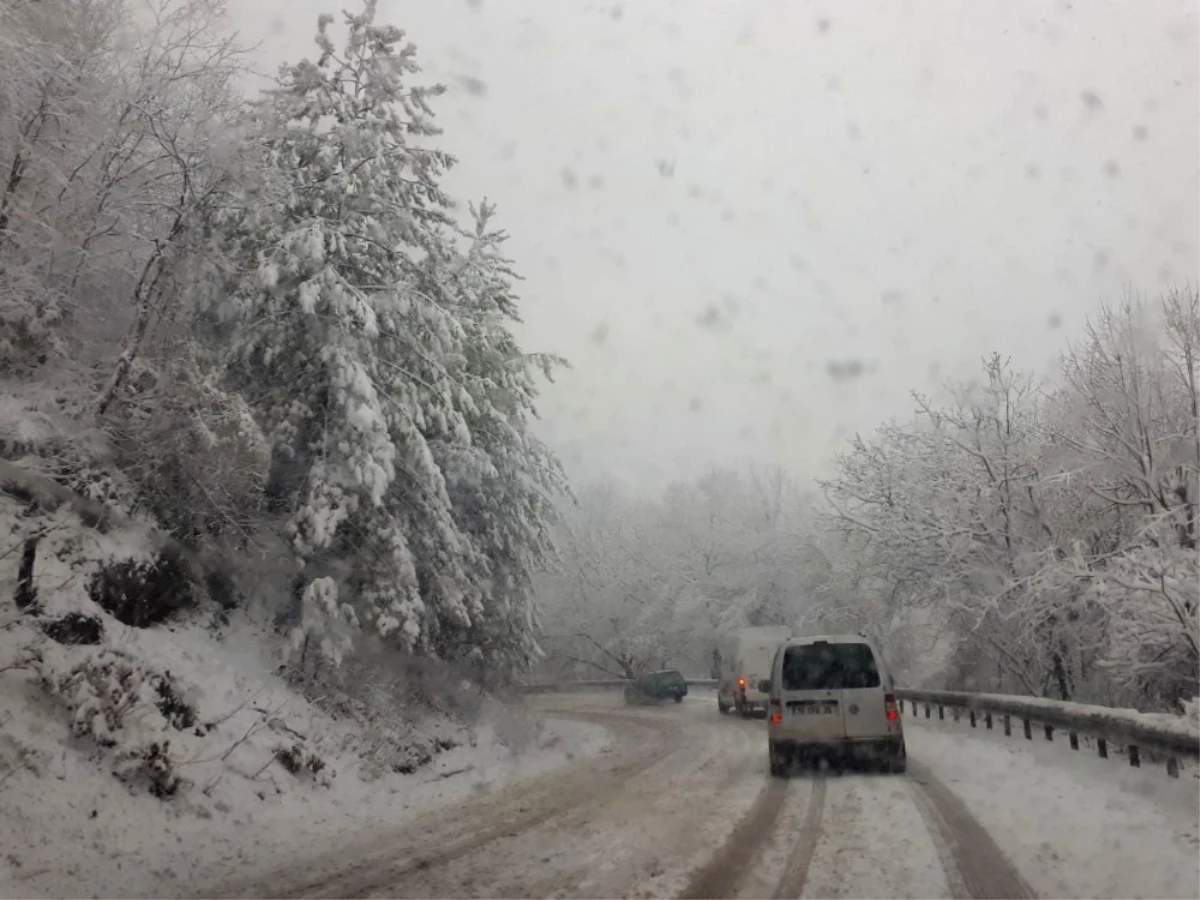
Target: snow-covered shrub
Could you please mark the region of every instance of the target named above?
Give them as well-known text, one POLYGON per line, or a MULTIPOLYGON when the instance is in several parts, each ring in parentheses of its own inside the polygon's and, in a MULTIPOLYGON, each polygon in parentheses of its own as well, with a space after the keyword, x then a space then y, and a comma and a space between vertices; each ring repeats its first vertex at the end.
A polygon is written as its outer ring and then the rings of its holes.
POLYGON ((115 774, 123 781, 132 785, 143 785, 154 796, 164 800, 174 796, 182 785, 182 778, 175 770, 176 762, 170 754, 170 741, 165 740, 161 742, 154 741, 145 747, 129 749, 121 754, 115 774))
POLYGON ((169 671, 158 671, 119 649, 104 647, 71 664, 61 653, 34 654, 30 662, 43 689, 70 713, 72 734, 89 739, 114 754, 113 774, 127 784, 142 786, 161 800, 173 796, 183 783, 171 750, 171 734, 195 729, 199 735, 205 728, 197 725, 197 713, 169 671))
POLYGON ((64 298, 56 291, 42 283, 27 270, 13 270, 0 266, 0 374, 26 374, 47 360, 48 355, 61 351, 62 347, 55 330, 63 321, 64 298))
POLYGON ((103 622, 99 617, 73 612, 58 618, 49 619, 40 623, 43 631, 52 639, 60 644, 75 645, 94 645, 102 642, 104 635, 103 622))
POLYGON ((1109 614, 1109 634, 1103 662, 1118 684, 1136 698, 1146 699, 1163 708, 1173 709, 1193 694, 1200 675, 1200 597, 1196 594, 1200 578, 1200 557, 1195 549, 1179 545, 1173 516, 1164 516, 1150 521, 1141 531, 1139 542, 1118 554, 1094 575, 1093 598, 1109 614))
POLYGON ((262 516, 271 451, 244 398, 224 389, 193 341, 181 341, 143 365, 146 390, 129 398, 111 417, 121 464, 135 482, 148 510, 167 531, 190 546, 207 539, 226 539, 235 546, 243 541, 247 530, 262 516))
POLYGON ((171 546, 163 547, 155 559, 147 563, 131 560, 118 561, 107 564, 94 574, 88 584, 88 593, 92 600, 120 621, 134 627, 147 627, 165 621, 180 611, 195 606, 197 599, 191 569, 178 551, 171 546))
POLYGON ((338 585, 332 577, 321 577, 310 582, 302 593, 300 622, 290 633, 290 649, 292 660, 306 673, 310 666, 309 654, 314 651, 335 668, 340 665, 353 644, 353 636, 358 630, 357 620, 353 607, 338 602, 338 585))
POLYGON ((1200 728, 1200 696, 1189 699, 1185 699, 1180 702, 1184 719, 1194 728, 1200 728))
POLYGON ((128 742, 127 721, 136 723, 135 732, 159 735, 169 728, 179 731, 195 727, 196 711, 183 695, 170 672, 154 670, 118 648, 105 647, 88 655, 63 671, 44 657, 38 658, 36 665, 42 687, 70 712, 72 732, 77 736, 93 738, 100 746, 111 747, 128 742))
POLYGON ((126 516, 136 507, 136 494, 125 475, 118 469, 112 457, 106 434, 73 419, 71 406, 73 399, 70 392, 24 389, 14 385, 11 393, 0 393, 0 457, 14 462, 24 470, 44 476, 77 495, 96 504, 95 510, 85 513, 90 525, 103 526, 102 515, 97 510, 106 507, 126 516))
POLYGON ((305 741, 296 738, 292 743, 279 745, 274 750, 275 757, 284 768, 293 775, 299 777, 306 777, 323 786, 330 786, 332 774, 328 769, 326 761, 308 747, 305 741))

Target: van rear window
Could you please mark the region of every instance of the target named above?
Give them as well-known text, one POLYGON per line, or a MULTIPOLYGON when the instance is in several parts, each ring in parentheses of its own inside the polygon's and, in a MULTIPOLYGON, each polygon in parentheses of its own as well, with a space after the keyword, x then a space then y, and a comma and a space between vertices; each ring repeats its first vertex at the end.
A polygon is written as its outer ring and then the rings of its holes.
POLYGON ((881 681, 875 658, 869 645, 861 643, 826 643, 787 647, 785 652, 782 669, 782 687, 784 691, 852 689, 879 687, 881 681))

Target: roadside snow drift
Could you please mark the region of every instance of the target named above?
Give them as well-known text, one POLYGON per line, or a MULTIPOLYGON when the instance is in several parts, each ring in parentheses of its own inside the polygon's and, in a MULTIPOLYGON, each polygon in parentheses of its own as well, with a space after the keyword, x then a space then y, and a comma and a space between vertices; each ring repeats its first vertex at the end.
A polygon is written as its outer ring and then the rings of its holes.
POLYGON ((278 674, 282 637, 243 611, 224 612, 202 604, 184 616, 147 628, 126 626, 91 600, 87 586, 103 561, 149 559, 148 544, 135 531, 96 532, 65 508, 26 515, 23 505, 2 497, 0 519, 6 563, 0 573, 0 896, 171 896, 309 853, 312 845, 380 823, 394 824, 417 812, 491 790, 507 781, 546 770, 606 746, 607 732, 585 724, 544 724, 524 710, 474 695, 470 715, 439 714, 426 707, 370 709, 337 694, 309 702, 278 674), (13 601, 23 540, 41 530, 35 569, 36 605, 21 611, 13 601))
POLYGON ((911 757, 927 766, 957 796, 995 840, 1039 896, 1093 898, 1196 898, 1200 889, 1200 787, 1194 767, 1185 768, 1178 779, 1168 777, 1163 766, 1132 769, 1123 758, 1099 759, 1093 747, 1071 752, 1064 741, 1026 740, 1017 733, 1006 739, 1000 732, 972 731, 965 721, 956 724, 906 717, 906 739, 911 757))

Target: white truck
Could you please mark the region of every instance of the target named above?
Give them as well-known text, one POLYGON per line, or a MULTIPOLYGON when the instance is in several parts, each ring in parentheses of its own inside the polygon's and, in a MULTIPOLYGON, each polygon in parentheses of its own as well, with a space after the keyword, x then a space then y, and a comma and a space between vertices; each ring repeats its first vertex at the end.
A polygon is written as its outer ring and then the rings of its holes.
POLYGON ((773 659, 778 647, 793 636, 789 626, 768 626, 742 628, 719 644, 720 662, 718 680, 718 708, 723 715, 735 710, 743 716, 749 716, 759 710, 767 712, 768 695, 760 690, 760 681, 770 678, 773 659))

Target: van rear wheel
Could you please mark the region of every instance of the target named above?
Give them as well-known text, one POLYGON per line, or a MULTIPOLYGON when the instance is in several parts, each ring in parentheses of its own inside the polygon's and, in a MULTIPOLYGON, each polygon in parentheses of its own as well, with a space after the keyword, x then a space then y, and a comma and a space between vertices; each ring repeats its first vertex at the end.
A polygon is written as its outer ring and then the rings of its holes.
POLYGON ((788 769, 787 761, 775 748, 773 744, 769 744, 769 768, 771 776, 779 778, 786 777, 788 769))

